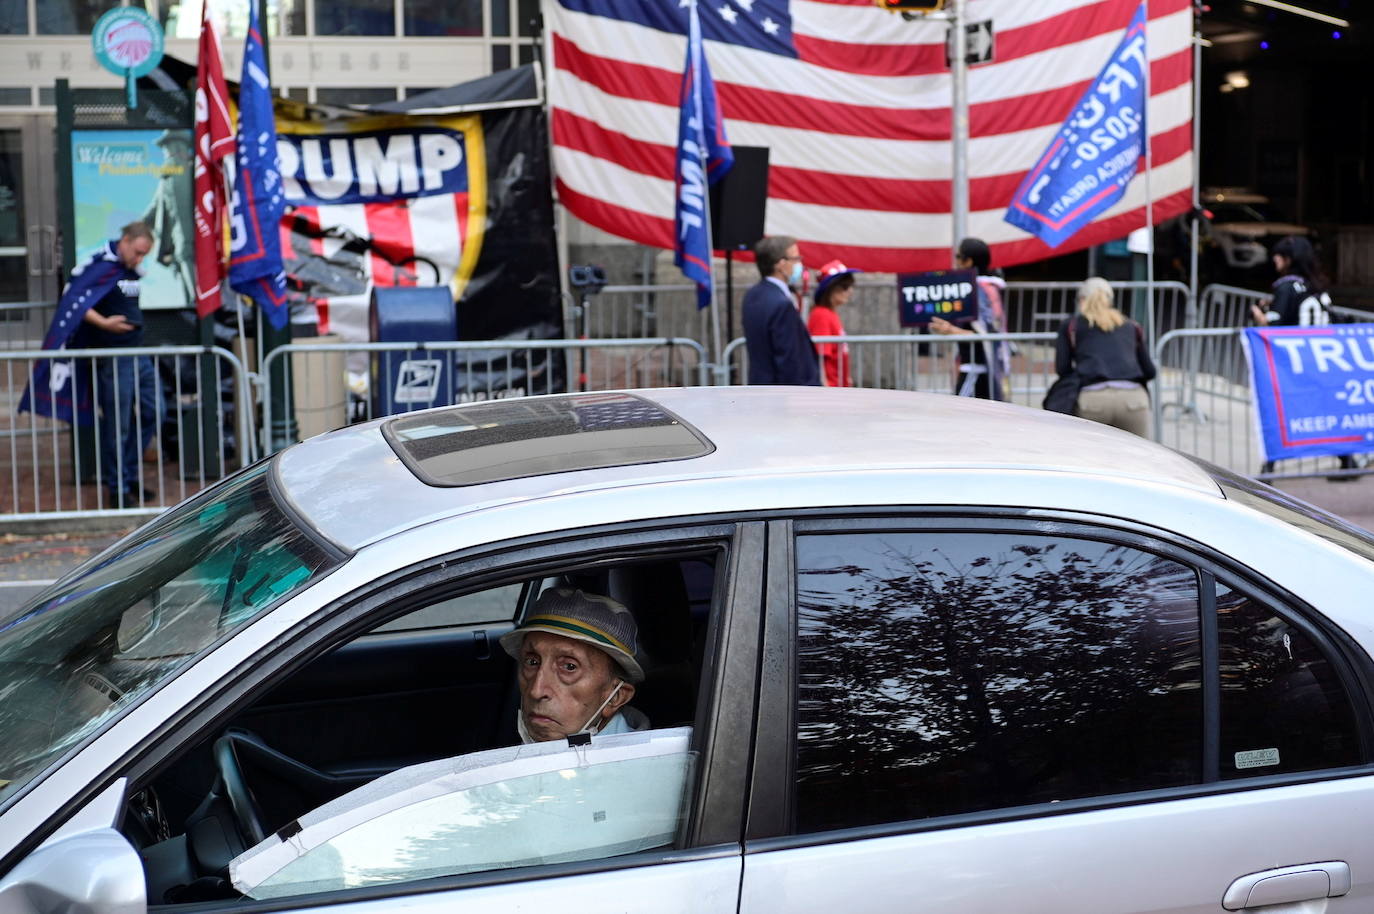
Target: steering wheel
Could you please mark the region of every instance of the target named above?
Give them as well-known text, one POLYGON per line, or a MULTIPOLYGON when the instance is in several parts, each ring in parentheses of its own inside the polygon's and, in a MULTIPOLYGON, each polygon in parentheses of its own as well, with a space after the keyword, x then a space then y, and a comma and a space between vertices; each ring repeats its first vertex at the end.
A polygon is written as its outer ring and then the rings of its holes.
POLYGON ((248 848, 254 847, 265 839, 266 833, 263 824, 263 816, 255 798, 244 777, 237 750, 238 744, 245 741, 242 734, 231 730, 216 740, 213 749, 214 761, 237 826, 248 848))
POLYGON ((342 794, 369 779, 328 774, 271 747, 256 734, 246 729, 230 728, 214 743, 213 752, 215 765, 241 836, 250 848, 261 842, 273 831, 294 817, 342 794), (290 786, 290 793, 299 804, 299 808, 289 809, 268 808, 275 818, 271 820, 264 813, 244 774, 245 760, 250 767, 290 786))

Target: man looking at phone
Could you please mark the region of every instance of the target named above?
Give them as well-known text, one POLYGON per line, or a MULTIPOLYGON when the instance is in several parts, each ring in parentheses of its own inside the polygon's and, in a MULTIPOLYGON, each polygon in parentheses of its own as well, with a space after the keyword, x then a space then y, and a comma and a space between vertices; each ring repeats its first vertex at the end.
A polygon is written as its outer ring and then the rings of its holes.
MULTIPOLYGON (((99 477, 109 489, 113 507, 128 507, 157 498, 154 490, 141 484, 141 457, 158 428, 160 390, 152 358, 147 356, 102 357, 94 360, 93 382, 100 447, 99 477)), ((153 233, 145 222, 133 222, 123 227, 120 238, 113 240, 74 271, 69 291, 82 287, 95 291, 108 288, 88 309, 72 342, 75 348, 129 348, 143 345, 143 315, 139 306, 141 264, 154 245, 153 233), (81 281, 86 272, 92 272, 96 284, 81 281)))

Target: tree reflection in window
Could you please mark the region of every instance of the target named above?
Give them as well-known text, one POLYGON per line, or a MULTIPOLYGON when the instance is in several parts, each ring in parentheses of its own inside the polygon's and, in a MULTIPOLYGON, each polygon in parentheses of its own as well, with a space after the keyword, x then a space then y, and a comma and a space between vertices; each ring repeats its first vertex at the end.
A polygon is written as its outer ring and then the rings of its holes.
POLYGON ((1199 782, 1202 726, 1196 573, 1184 565, 1127 547, 1072 538, 1004 533, 923 532, 810 535, 797 539, 799 659, 796 828, 801 831, 864 825, 1199 782))

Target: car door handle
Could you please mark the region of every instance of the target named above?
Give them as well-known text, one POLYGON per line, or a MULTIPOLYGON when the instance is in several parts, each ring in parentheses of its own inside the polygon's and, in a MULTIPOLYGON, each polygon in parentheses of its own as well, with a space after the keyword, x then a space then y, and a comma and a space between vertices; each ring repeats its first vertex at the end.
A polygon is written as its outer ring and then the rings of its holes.
POLYGON ((1225 909, 1232 911, 1269 905, 1283 904, 1345 895, 1350 890, 1351 882, 1349 867, 1345 862, 1335 861, 1301 865, 1268 870, 1243 876, 1235 880, 1225 893, 1222 904, 1225 909))

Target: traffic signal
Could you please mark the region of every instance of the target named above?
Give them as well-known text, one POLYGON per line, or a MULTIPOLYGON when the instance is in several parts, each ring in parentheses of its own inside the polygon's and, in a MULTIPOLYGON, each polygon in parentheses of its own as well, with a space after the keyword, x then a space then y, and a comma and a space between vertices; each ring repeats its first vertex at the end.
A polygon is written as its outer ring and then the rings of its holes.
POLYGON ((947 0, 873 0, 879 7, 888 11, 899 12, 925 13, 941 11, 947 6, 947 0))

